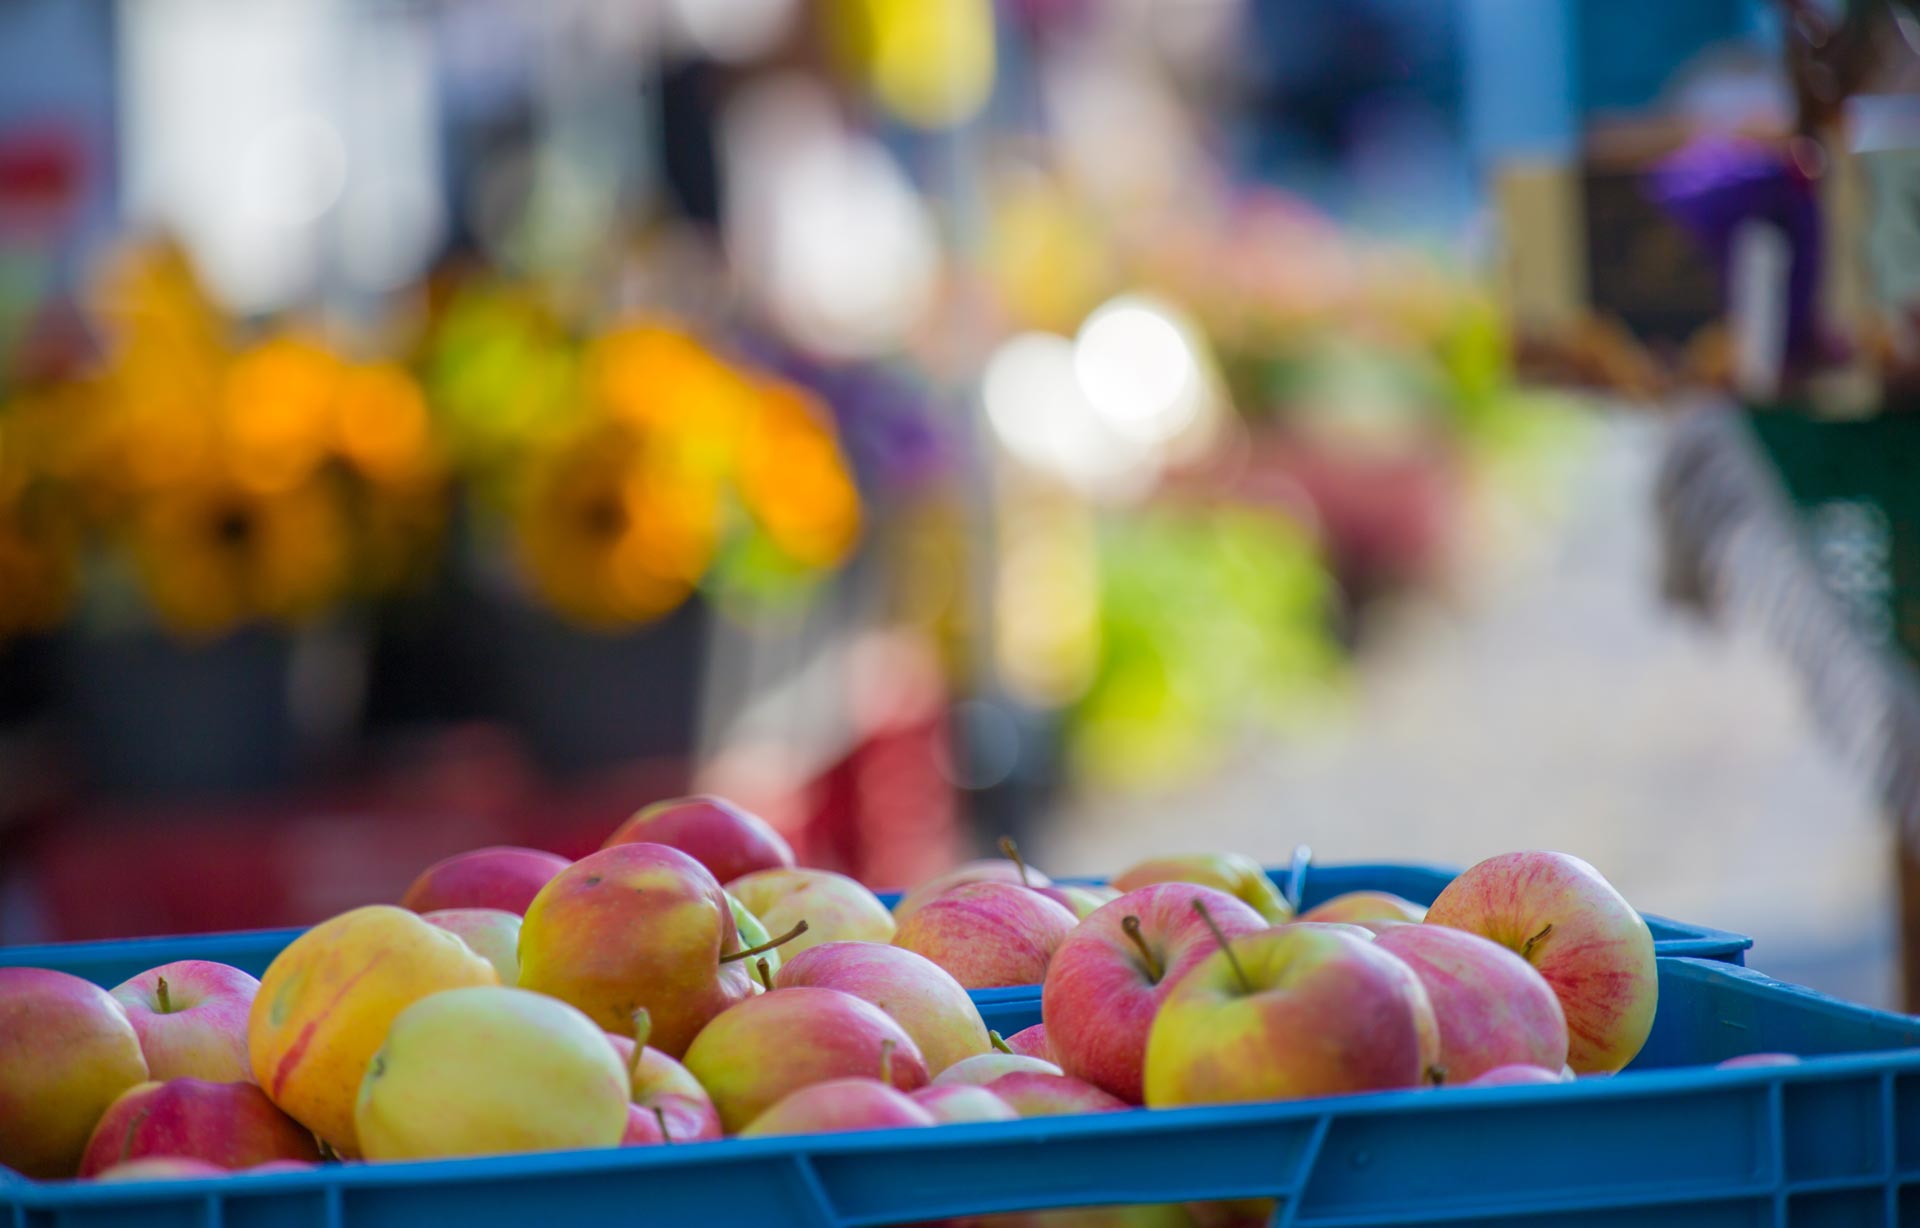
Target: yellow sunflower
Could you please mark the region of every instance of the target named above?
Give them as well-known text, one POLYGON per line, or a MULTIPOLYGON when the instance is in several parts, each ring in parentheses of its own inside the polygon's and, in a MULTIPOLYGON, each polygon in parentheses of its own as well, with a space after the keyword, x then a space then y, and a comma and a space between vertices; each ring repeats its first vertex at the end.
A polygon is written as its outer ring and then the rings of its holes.
POLYGON ((660 616, 684 601, 705 571, 716 548, 720 517, 718 487, 709 476, 686 467, 658 432, 644 432, 622 422, 603 422, 583 430, 536 462, 518 521, 518 546, 527 574, 542 596, 563 614, 594 626, 619 626, 660 616))
POLYGON ((825 410, 809 394, 789 384, 767 384, 762 390, 739 453, 737 478, 741 498, 749 513, 783 554, 804 566, 825 569, 845 561, 859 536, 860 501, 825 410))
POLYGON ((163 624, 184 635, 215 635, 256 618, 294 620, 318 612, 342 593, 347 579, 346 531, 336 489, 320 475, 286 488, 264 490, 230 470, 217 470, 151 493, 137 505, 127 527, 132 556, 145 591, 163 624))

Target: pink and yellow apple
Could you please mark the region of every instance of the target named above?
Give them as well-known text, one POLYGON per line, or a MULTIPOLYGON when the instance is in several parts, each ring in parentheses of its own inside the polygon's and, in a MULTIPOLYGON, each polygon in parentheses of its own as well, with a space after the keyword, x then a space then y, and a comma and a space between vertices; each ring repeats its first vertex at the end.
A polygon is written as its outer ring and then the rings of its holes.
POLYGON ((992 1051, 987 1028, 967 991, 941 967, 912 951, 876 942, 837 942, 812 948, 785 961, 774 981, 778 988, 809 986, 843 991, 879 1007, 896 1021, 916 1043, 932 1076, 963 1059, 992 1051))
POLYGON ((1426 908, 1392 893, 1373 891, 1354 891, 1335 896, 1300 914, 1298 919, 1303 922, 1337 922, 1358 925, 1371 930, 1383 922, 1417 923, 1425 919, 1426 908))
POLYGON ((312 1134, 275 1106, 252 1082, 217 1082, 188 1077, 138 1084, 114 1101, 93 1131, 78 1169, 81 1177, 96 1176, 127 1160, 178 1156, 205 1162, 224 1170, 246 1169, 276 1161, 317 1161, 321 1158, 312 1134))
POLYGON ((110 993, 120 1003, 138 1035, 151 1079, 158 1081, 188 1077, 222 1082, 252 1079, 247 1049, 248 1016, 260 982, 242 970, 211 961, 185 960, 150 969, 115 987, 110 993))
POLYGON ((1485 1070, 1466 1082, 1463 1086, 1484 1087, 1495 1087, 1533 1085, 1557 1085, 1565 1081, 1559 1072, 1530 1064, 1508 1064, 1485 1070))
POLYGON ((741 1138, 930 1126, 938 1123, 931 1113, 911 1098, 876 1078, 851 1077, 824 1081, 799 1088, 765 1110, 740 1132, 741 1138))
POLYGON ((368 1068, 355 1105, 355 1129, 363 1154, 371 1160, 400 1160, 502 1154, 616 1146, 627 1128, 630 1078, 601 1030, 582 1011, 546 995, 497 985, 446 990, 418 1000, 399 1013, 368 1068))
POLYGON ((1150 1030, 1145 1065, 1145 1102, 1152 1107, 1292 1098, 1421 1086, 1437 1057, 1437 1032, 1432 1007, 1418 978, 1404 962, 1370 942, 1319 926, 1283 926, 1236 939, 1189 972, 1165 998, 1150 1030))
POLYGON ((985 1087, 968 1084, 933 1084, 911 1093, 911 1098, 934 1117, 939 1124, 956 1124, 1016 1120, 1020 1116, 1013 1108, 985 1087))
POLYGON ((1043 1013, 1051 1054, 1066 1074, 1090 1083, 1130 1103, 1140 1104, 1147 1037, 1160 1004, 1188 971, 1218 951, 1217 939, 1194 904, 1203 903, 1212 922, 1229 938, 1265 931, 1269 923, 1253 908, 1217 889, 1185 882, 1163 882, 1136 889, 1107 904, 1080 923, 1054 953, 1043 988, 1043 1013))
POLYGON ((1089 1083, 1069 1076, 1030 1071, 1016 1071, 1002 1075, 986 1085, 986 1089, 1002 1100, 1022 1118, 1116 1111, 1129 1108, 1126 1102, 1089 1083))
POLYGON ((1272 924, 1277 925, 1292 919, 1294 911, 1258 862, 1241 854, 1229 853, 1211 853, 1159 857, 1140 862, 1113 878, 1111 885, 1123 894, 1151 884, 1167 882, 1188 882, 1215 888, 1242 901, 1272 924))
POLYGON ((759 919, 771 934, 784 934, 804 919, 808 930, 781 948, 782 960, 791 960, 810 948, 827 943, 847 941, 887 943, 895 936, 895 919, 874 893, 850 877, 823 870, 799 868, 776 868, 752 873, 728 882, 725 887, 759 919))
POLYGON ((469 908, 440 910, 421 914, 424 920, 459 937, 472 950, 493 965, 502 985, 514 986, 518 978, 518 947, 522 918, 520 914, 499 909, 469 908))
POLYGON ((1439 925, 1407 924, 1388 928, 1377 937, 1376 945, 1401 959, 1415 972, 1427 994, 1439 1029, 1441 1082, 1470 1082, 1496 1067, 1525 1064, 1556 1071, 1568 1060, 1568 1033, 1562 1009, 1553 989, 1535 969, 1511 951, 1477 935, 1439 925))
POLYGON ((1048 1038, 1045 1022, 1021 1030, 1005 1038, 1003 1042, 1007 1051, 1016 1054, 1039 1058, 1046 1061, 1057 1063, 1048 1038))
POLYGON ((1519 852, 1496 856, 1471 867, 1446 887, 1428 910, 1426 923, 1469 931, 1515 951, 1541 973, 1560 1001, 1570 1039, 1568 1063, 1577 1074, 1618 1071, 1638 1054, 1651 1030, 1659 992, 1653 940, 1645 921, 1595 868, 1577 857, 1555 852, 1519 852))
POLYGON ((992 1052, 965 1059, 943 1070, 933 1081, 936 1086, 966 1085, 975 1086, 986 1086, 1002 1076, 1011 1073, 1041 1073, 1057 1075, 1064 1073, 1055 1063, 1040 1058, 1009 1053, 992 1052))
POLYGON ((1037 984, 1044 980, 1051 955, 1077 923, 1072 911, 1034 891, 1014 884, 995 882, 972 882, 953 887, 914 911, 900 926, 893 943, 931 959, 969 989, 1037 984))
POLYGON ((890 1016, 869 1002, 838 990, 803 986, 781 989, 746 999, 713 1018, 688 1047, 683 1064, 711 1097, 726 1129, 737 1132, 790 1093, 829 1079, 873 1077, 887 1065, 893 1087, 911 1092, 928 1081, 926 1062, 911 1037, 890 1016))
POLYGON ((608 838, 603 849, 626 843, 653 843, 676 847, 704 865, 717 880, 724 884, 761 870, 795 866, 794 853, 785 838, 762 818, 722 798, 707 794, 655 802, 634 814, 608 838))
POLYGON ((213 1164, 189 1158, 170 1156, 153 1156, 117 1164, 99 1173, 93 1180, 99 1183, 113 1184, 168 1180, 184 1180, 230 1176, 229 1171, 213 1164))
POLYGON ((494 967, 450 933, 399 907, 375 905, 352 910, 313 927, 286 947, 266 969, 249 1017, 248 1047, 254 1078, 276 1105, 347 1157, 360 1155, 353 1108, 368 1065, 397 1015, 414 1002, 446 989, 499 985, 494 967))
POLYGON ((1030 865, 1020 866, 1005 857, 970 861, 925 882, 904 894, 894 906, 893 915, 897 924, 903 924, 925 904, 955 887, 974 882, 998 882, 1037 888, 1051 885, 1052 881, 1047 875, 1030 865))
POLYGON ((73 1175, 93 1129, 111 1104, 127 1089, 147 1079, 148 1070, 137 1033, 120 1004, 104 990, 80 978, 55 970, 0 967, 0 1163, 35 1178, 63 1178, 73 1175))
POLYGON ((651 1023, 641 1019, 636 1025, 636 1039, 607 1033, 630 1076, 631 1099, 639 1117, 630 1116, 627 1142, 687 1142, 717 1139, 723 1134, 720 1118, 707 1091, 681 1063, 643 1042, 651 1023))
POLYGON ((568 860, 550 852, 511 846, 492 846, 458 854, 431 865, 416 878, 401 899, 401 906, 419 913, 472 908, 491 908, 521 914, 541 888, 569 864, 568 860))
POLYGON ((754 983, 726 895, 711 873, 685 852, 659 844, 623 842, 589 855, 555 877, 527 909, 519 939, 520 986, 556 997, 583 1010, 605 1030, 631 1036, 636 1009, 646 1009, 651 1019, 651 1044, 673 1058, 682 1055, 702 1027, 728 1007, 753 995, 754 983))

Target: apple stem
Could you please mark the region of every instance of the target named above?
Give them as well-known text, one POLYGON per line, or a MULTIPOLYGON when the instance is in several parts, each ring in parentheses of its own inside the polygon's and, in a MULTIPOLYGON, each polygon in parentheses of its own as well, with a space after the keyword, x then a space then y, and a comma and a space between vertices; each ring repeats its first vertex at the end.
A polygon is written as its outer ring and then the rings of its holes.
POLYGON ((1126 915, 1122 921, 1122 929, 1137 948, 1145 964, 1150 978, 1153 982, 1158 983, 1164 975, 1164 968, 1160 961, 1154 954, 1142 935, 1140 919, 1134 915, 1126 915))
POLYGON ((893 1074, 892 1059, 895 1046, 895 1041, 891 1039, 885 1039, 881 1041, 880 1056, 880 1082, 891 1086, 893 1082, 893 1074))
POLYGON ((775 949, 807 932, 809 927, 805 920, 801 920, 787 932, 761 944, 721 956, 719 962, 723 964, 753 957, 775 949))
POLYGON ((1447 1068, 1436 1064, 1428 1066, 1425 1073, 1430 1084, 1437 1087, 1444 1085, 1447 1077, 1447 1068))
POLYGON ((989 1030, 989 1037, 992 1048, 1000 1052, 1011 1054, 1013 1052, 1000 1033, 995 1030, 989 1030))
POLYGON ((774 988, 769 962, 764 956, 756 959, 755 966, 766 989, 771 992, 774 988))
POLYGON ((1192 907, 1212 934, 1225 957, 1244 993, 1251 994, 1255 992, 1255 988, 1231 948, 1229 941, 1208 910, 1203 900, 1196 898, 1192 901, 1192 907))
POLYGON ((340 1157, 337 1151, 326 1139, 315 1136, 319 1152, 323 1160, 327 1162, 338 1162, 340 1157))
POLYGON ((998 842, 999 851, 1015 864, 1019 877, 1022 887, 1031 887, 1027 868, 1012 838, 1007 836, 1001 836, 998 842))
POLYGON ((142 1109, 128 1126, 119 1151, 118 1162, 125 1163, 129 1158, 136 1134, 140 1127, 152 1113, 151 1107, 142 1109))
POLYGON ((636 1045, 635 1054, 636 1070, 641 1052, 645 1049, 651 1033, 651 1015, 646 1007, 637 1007, 632 1014, 632 1020, 636 1045))
POLYGON ((156 996, 161 1014, 172 1013, 170 994, 168 983, 164 976, 159 976, 156 982, 156 996))
POLYGON ((1538 932, 1527 939, 1523 945, 1521 953, 1524 958, 1530 958, 1536 945, 1546 938, 1553 930, 1553 923, 1549 923, 1538 932))
POLYGON ((663 1109, 656 1105, 652 1109, 661 1131, 663 1143, 673 1143, 663 1109))

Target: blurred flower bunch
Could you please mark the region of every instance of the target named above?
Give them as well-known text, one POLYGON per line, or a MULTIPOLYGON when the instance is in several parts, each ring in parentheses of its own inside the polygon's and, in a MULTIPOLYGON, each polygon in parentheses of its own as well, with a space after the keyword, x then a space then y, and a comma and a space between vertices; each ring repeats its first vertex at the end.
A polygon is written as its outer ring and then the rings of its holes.
POLYGON ((48 627, 71 615, 90 627, 123 626, 150 617, 169 630, 191 638, 216 635, 257 620, 294 622, 405 581, 439 532, 446 471, 421 389, 399 365, 356 362, 293 329, 242 342, 205 296, 181 252, 168 245, 131 247, 112 264, 89 305, 100 348, 92 368, 65 382, 25 390, 0 409, 0 633, 48 627))
POLYGON ((677 324, 659 319, 623 320, 581 338, 523 288, 478 284, 455 295, 430 343, 425 369, 451 445, 467 473, 484 529, 506 545, 529 589, 558 612, 588 626, 617 629, 664 615, 702 586, 730 594, 770 595, 799 586, 846 561, 859 536, 861 502, 828 408, 801 389, 726 360, 677 324))

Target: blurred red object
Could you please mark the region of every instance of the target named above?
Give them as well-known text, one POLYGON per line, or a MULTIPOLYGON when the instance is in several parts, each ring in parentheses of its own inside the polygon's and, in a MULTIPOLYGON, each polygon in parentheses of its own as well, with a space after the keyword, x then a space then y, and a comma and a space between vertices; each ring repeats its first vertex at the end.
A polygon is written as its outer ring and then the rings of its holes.
POLYGON ((80 136, 64 126, 45 122, 20 125, 0 132, 0 232, 44 232, 64 228, 80 199, 86 180, 86 156, 80 136))

